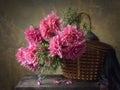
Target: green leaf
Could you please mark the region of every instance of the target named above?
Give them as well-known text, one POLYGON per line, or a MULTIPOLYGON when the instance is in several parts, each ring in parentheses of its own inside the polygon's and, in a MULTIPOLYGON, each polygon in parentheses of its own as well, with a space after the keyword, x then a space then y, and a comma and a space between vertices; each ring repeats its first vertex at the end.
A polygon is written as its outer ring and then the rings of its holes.
POLYGON ((44 65, 45 63, 43 59, 41 59, 40 62, 41 65, 44 65))
POLYGON ((76 19, 78 15, 77 10, 72 8, 68 8, 64 13, 63 20, 63 27, 67 26, 68 24, 71 25, 76 25, 76 21, 77 23, 78 19, 76 19))

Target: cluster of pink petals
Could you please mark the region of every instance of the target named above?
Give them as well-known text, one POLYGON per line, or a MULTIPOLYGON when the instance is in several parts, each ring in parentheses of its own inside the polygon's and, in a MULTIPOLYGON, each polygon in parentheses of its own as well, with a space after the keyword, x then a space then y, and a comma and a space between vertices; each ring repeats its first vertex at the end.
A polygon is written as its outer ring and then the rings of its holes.
POLYGON ((65 27, 62 32, 51 40, 49 48, 50 50, 50 55, 52 56, 56 56, 56 55, 60 57, 60 58, 71 59, 75 59, 79 57, 84 53, 86 45, 85 42, 85 38, 83 30, 77 30, 76 27, 74 27, 69 25, 65 27))
POLYGON ((61 32, 61 26, 62 20, 53 12, 50 14, 44 19, 40 22, 40 28, 42 37, 46 40, 50 40, 53 36, 57 35, 60 30, 61 32))
POLYGON ((39 65, 38 58, 36 54, 36 53, 38 50, 36 47, 31 45, 32 46, 30 46, 26 48, 22 48, 18 49, 18 51, 16 55, 18 62, 20 62, 22 66, 23 66, 33 71, 35 71, 39 69, 39 65))
POLYGON ((31 25, 30 28, 26 31, 25 32, 25 37, 29 44, 32 45, 32 44, 39 45, 43 40, 43 39, 41 35, 40 31, 38 28, 34 29, 31 25))

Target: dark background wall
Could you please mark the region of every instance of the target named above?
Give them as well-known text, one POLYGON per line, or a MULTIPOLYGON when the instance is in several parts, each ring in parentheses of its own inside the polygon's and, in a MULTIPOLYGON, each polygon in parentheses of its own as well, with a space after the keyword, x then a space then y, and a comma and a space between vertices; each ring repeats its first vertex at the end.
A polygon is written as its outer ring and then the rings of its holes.
MULTIPOLYGON (((38 27, 40 19, 47 15, 48 14, 52 11, 53 11, 57 12, 60 17, 62 17, 64 9, 68 8, 69 7, 73 7, 78 8, 79 13, 80 12, 82 11, 87 13, 90 14, 91 18, 92 18, 93 32, 99 37, 101 41, 107 43, 111 45, 115 48, 118 59, 120 60, 120 46, 119 48, 120 42, 120 5, 119 7, 120 1, 118 0, 0 0, 0 90, 14 90, 14 87, 23 76, 28 74, 32 74, 32 72, 20 66, 17 62, 15 56, 16 53, 18 48, 22 46, 24 47, 26 46, 26 42, 24 38, 24 32, 31 24, 38 27)), ((62 73, 58 71, 57 73, 62 73)))

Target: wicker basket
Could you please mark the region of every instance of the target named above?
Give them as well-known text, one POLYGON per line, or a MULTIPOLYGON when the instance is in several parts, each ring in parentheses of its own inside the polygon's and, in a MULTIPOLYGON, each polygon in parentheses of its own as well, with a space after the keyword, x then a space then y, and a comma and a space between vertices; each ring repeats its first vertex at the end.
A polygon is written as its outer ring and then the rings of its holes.
POLYGON ((103 62, 105 59, 106 54, 107 52, 110 48, 108 47, 111 47, 107 45, 98 41, 90 40, 89 40, 85 43, 87 43, 86 51, 82 56, 82 57, 77 60, 64 60, 62 61, 65 66, 63 68, 62 66, 63 75, 68 78, 70 79, 85 80, 95 81, 98 80, 99 75, 101 68, 103 64, 103 62))

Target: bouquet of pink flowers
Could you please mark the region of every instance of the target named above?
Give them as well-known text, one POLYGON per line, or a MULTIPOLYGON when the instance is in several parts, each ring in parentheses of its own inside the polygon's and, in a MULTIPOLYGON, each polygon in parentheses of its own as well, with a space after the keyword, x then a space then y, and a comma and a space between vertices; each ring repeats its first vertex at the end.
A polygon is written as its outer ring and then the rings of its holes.
POLYGON ((31 27, 25 31, 25 39, 27 40, 28 44, 28 46, 24 48, 23 47, 19 49, 16 55, 18 62, 23 66, 33 71, 37 71, 41 70, 46 69, 46 67, 50 69, 51 70, 56 70, 59 65, 62 65, 61 61, 63 60, 61 59, 70 60, 75 60, 81 56, 84 53, 86 45, 85 42, 85 38, 84 31, 81 29, 77 29, 77 27, 75 26, 68 25, 63 28, 62 25, 62 19, 59 18, 56 14, 57 13, 52 12, 52 13, 47 16, 47 17, 40 21, 40 23, 39 27, 35 28, 33 26, 29 26, 31 27))

